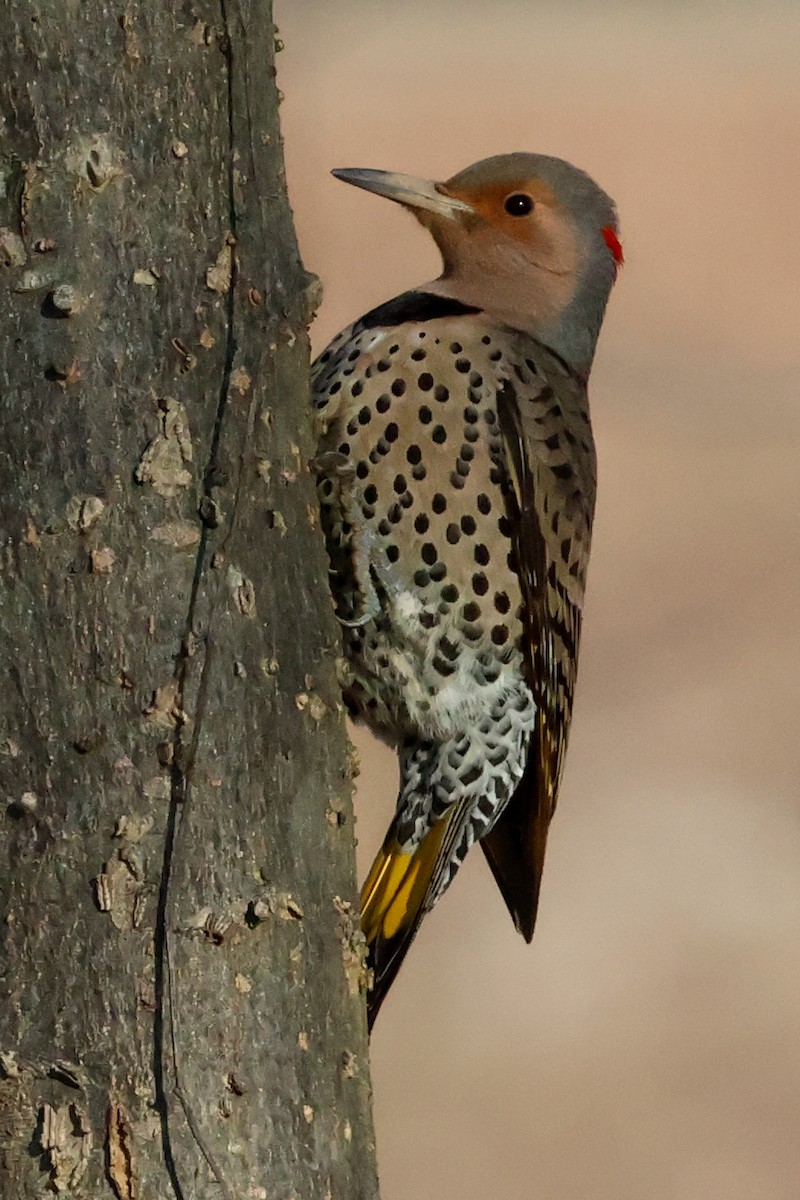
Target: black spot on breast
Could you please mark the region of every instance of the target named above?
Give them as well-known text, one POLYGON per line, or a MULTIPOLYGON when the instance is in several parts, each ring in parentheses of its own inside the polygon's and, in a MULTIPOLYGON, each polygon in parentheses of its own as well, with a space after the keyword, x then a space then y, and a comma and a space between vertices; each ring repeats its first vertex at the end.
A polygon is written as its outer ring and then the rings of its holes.
POLYGON ((460 652, 460 648, 457 643, 453 643, 447 638, 443 636, 439 639, 437 647, 440 653, 451 662, 457 659, 460 652))
POLYGON ((499 664, 493 659, 482 664, 483 674, 483 678, 486 683, 492 683, 496 681, 500 674, 501 668, 499 664))

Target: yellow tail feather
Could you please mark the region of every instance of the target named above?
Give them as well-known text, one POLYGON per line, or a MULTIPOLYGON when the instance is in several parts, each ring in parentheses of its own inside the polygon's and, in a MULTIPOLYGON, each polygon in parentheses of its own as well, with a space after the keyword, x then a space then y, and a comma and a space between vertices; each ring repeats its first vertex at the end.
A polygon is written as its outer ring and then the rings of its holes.
POLYGON ((370 1025, 395 975, 425 913, 431 883, 450 821, 450 813, 431 827, 420 844, 409 852, 402 851, 393 823, 361 890, 361 926, 370 950, 370 964, 374 973, 374 984, 370 998, 370 1025))

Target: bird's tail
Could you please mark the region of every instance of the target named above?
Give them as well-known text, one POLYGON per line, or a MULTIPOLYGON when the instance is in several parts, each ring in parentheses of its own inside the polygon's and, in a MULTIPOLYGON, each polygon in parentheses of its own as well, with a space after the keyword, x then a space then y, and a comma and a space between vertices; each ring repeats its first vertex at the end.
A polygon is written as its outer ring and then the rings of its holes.
POLYGON ((392 824, 361 891, 361 925, 369 950, 368 961, 375 980, 368 996, 368 1022, 371 1029, 378 1011, 398 971, 423 918, 437 897, 443 857, 448 851, 450 839, 447 835, 456 814, 454 807, 431 826, 420 843, 409 852, 403 852, 396 833, 396 820, 392 824))

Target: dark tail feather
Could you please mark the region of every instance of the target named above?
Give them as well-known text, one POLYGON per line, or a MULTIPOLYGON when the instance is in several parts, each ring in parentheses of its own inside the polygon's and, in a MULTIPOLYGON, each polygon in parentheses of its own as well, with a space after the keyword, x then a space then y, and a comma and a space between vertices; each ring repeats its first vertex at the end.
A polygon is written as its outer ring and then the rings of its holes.
POLYGON ((481 839, 481 845, 516 927, 528 943, 532 940, 537 911, 550 815, 539 803, 533 771, 527 769, 511 800, 490 832, 481 839))

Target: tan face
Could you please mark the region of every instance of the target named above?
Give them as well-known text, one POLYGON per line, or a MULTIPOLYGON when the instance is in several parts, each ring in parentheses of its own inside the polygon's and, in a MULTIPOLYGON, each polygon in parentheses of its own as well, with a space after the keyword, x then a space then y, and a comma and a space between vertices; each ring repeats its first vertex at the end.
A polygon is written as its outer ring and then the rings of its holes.
MULTIPOLYGON (((516 242, 539 268, 558 274, 567 274, 575 269, 577 249, 575 231, 569 216, 560 205, 552 187, 536 176, 521 177, 517 180, 489 182, 470 187, 459 184, 459 175, 435 187, 441 194, 461 200, 468 204, 493 232, 516 242)), ((599 229, 618 266, 622 261, 622 249, 612 225, 599 229)))
POLYGON ((538 177, 523 177, 509 182, 493 180, 465 186, 456 179, 435 185, 441 195, 464 202, 470 208, 453 219, 430 211, 414 213, 431 232, 440 248, 445 264, 444 279, 450 281, 473 302, 501 315, 515 312, 535 313, 538 320, 554 319, 573 298, 581 257, 581 242, 573 221, 558 203, 552 189, 538 177))
POLYGON ((622 256, 613 202, 586 174, 560 159, 521 152, 482 160, 441 183, 397 173, 365 169, 335 170, 337 177, 402 204, 430 231, 442 255, 444 272, 424 289, 451 298, 484 311, 490 319, 539 338, 578 370, 588 372, 609 291, 622 256))
POLYGON ((556 276, 569 276, 574 274, 578 265, 578 242, 572 222, 560 206, 551 188, 539 178, 529 177, 512 182, 491 182, 468 188, 449 181, 436 187, 442 194, 464 200, 477 216, 462 218, 463 231, 476 248, 480 246, 486 252, 492 244, 496 255, 510 263, 514 259, 556 276))

